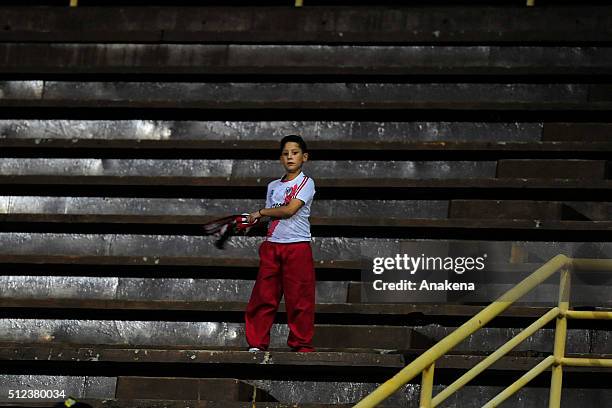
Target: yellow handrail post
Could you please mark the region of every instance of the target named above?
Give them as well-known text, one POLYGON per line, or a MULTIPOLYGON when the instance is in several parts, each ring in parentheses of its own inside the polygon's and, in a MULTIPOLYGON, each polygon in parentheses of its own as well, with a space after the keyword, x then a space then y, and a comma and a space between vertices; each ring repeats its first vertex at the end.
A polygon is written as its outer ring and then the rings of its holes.
POLYGON ((527 0, 527 6, 534 6, 535 0, 527 0))
POLYGON ((435 362, 423 370, 422 375, 422 379, 420 395, 420 401, 419 408, 432 408, 432 402, 433 386, 434 374, 435 362))
POLYGON ((77 7, 78 5, 78 0, 70 0, 70 7, 77 7))
POLYGON ((551 384, 549 400, 549 408, 560 408, 561 400, 562 381, 563 373, 563 361, 564 357, 567 333, 567 312, 569 308, 571 277, 570 268, 566 266, 561 271, 560 280, 558 308, 561 310, 556 322, 554 349, 554 356, 555 362, 552 368, 551 384))
POLYGON ((303 5, 303 0, 295 0, 295 7, 302 7, 303 5))

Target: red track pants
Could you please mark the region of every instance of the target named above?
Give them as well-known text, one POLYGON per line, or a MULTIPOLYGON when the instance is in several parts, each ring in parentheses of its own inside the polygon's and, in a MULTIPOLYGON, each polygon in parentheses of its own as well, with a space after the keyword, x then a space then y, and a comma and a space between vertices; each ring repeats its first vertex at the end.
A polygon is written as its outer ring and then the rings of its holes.
POLYGON ((315 285, 315 275, 311 247, 309 242, 279 243, 264 241, 259 248, 260 264, 258 274, 245 315, 246 329, 246 338, 250 347, 256 347, 266 351, 270 342, 270 332, 281 298, 284 292, 288 324, 290 331, 287 342, 288 346, 294 351, 305 352, 313 351, 312 340, 314 333, 315 285))

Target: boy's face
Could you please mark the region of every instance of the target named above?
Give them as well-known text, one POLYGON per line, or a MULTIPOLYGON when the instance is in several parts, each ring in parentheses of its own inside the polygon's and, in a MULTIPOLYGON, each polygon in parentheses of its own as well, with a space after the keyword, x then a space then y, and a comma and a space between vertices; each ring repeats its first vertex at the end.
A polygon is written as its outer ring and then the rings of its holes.
POLYGON ((299 171, 304 163, 308 160, 308 153, 303 153, 298 143, 292 142, 287 142, 284 146, 281 155, 280 159, 281 163, 287 172, 292 172, 299 171))

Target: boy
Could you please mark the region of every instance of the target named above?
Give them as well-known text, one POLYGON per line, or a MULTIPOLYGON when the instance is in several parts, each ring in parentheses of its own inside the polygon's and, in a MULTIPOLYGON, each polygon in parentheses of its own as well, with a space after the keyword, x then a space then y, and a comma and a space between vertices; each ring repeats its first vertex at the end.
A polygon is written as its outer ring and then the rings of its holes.
POLYGON ((282 138, 280 145, 281 154, 280 161, 286 173, 283 177, 268 184, 265 207, 249 215, 249 223, 263 217, 270 217, 266 239, 259 248, 260 264, 258 274, 245 315, 246 336, 250 351, 254 352, 268 349, 270 339, 270 332, 281 298, 284 292, 288 324, 290 331, 287 342, 292 351, 301 352, 313 352, 312 340, 314 332, 315 284, 314 267, 310 242, 311 237, 309 219, 311 205, 315 191, 314 181, 302 173, 302 166, 308 159, 307 146, 303 139, 295 134, 282 138))

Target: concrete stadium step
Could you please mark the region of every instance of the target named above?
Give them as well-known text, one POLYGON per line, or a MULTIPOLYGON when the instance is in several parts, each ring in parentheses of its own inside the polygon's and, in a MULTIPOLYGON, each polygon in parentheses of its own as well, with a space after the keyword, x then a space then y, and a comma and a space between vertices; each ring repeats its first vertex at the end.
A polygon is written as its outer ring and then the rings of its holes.
MULTIPOLYGON (((390 352, 380 348, 367 350, 317 351, 309 353, 299 353, 287 351, 276 351, 256 352, 228 350, 209 350, 162 347, 111 346, 54 342, 50 345, 43 343, 12 343, 0 342, 0 356, 4 361, 23 362, 39 361, 44 364, 48 362, 97 363, 126 363, 151 365, 151 374, 154 375, 162 367, 156 367, 151 364, 185 364, 194 365, 205 364, 211 367, 218 366, 244 365, 253 367, 264 366, 268 368, 296 367, 295 377, 300 377, 299 367, 334 368, 350 368, 357 370, 377 367, 386 370, 401 369, 420 354, 423 350, 394 350, 390 352)), ((439 358, 436 362, 436 370, 468 370, 486 358, 480 350, 467 351, 472 354, 459 350, 439 358)), ((513 352, 497 361, 488 370, 505 372, 526 371, 538 364, 546 352, 539 352, 540 356, 529 355, 513 352)), ((605 367, 565 367, 564 372, 605 373, 605 367)), ((566 357, 577 358, 609 358, 611 354, 583 353, 574 353, 568 352, 566 357)))
POLYGON ((118 377, 115 394, 115 398, 129 400, 140 399, 192 400, 197 401, 201 399, 220 402, 247 401, 276 401, 268 393, 243 381, 231 379, 171 378, 125 377, 118 377))
MULTIPOLYGON (((283 173, 277 160, 263 160, 256 162, 249 160, 178 160, 102 159, 89 158, 77 159, 24 159, 2 158, 0 162, 0 170, 4 179, 11 177, 17 181, 19 177, 60 177, 64 179, 72 177, 104 177, 113 178, 118 182, 126 178, 154 179, 161 178, 186 179, 217 180, 225 183, 237 178, 258 178, 266 184, 283 173)), ((342 179, 406 178, 415 179, 489 179, 495 177, 497 161, 424 161, 420 162, 408 161, 316 161, 308 164, 306 172, 317 181, 325 178, 342 179)), ((552 162, 551 167, 559 167, 566 161, 552 162)), ((592 166, 591 161, 578 161, 585 166, 592 166)), ((599 161, 593 163, 598 167, 599 161)))
MULTIPOLYGON (((198 223, 203 223, 232 214, 237 214, 262 207, 262 199, 168 199, 93 197, 53 197, 31 196, 0 196, 0 213, 4 219, 12 215, 19 216, 23 221, 27 221, 27 217, 38 217, 61 221, 61 216, 67 216, 76 221, 79 215, 88 217, 92 222, 97 219, 103 221, 106 217, 111 223, 115 216, 118 222, 198 223)), ((415 218, 438 219, 447 217, 448 201, 434 200, 318 200, 311 210, 311 218, 350 217, 373 217, 398 219, 415 218)))
POLYGON ((311 150, 386 149, 443 151, 450 150, 476 150, 594 151, 610 149, 609 134, 612 128, 610 123, 500 122, 414 122, 318 121, 167 121, 147 120, 64 120, 2 119, 0 123, 0 145, 5 147, 120 148, 165 148, 230 150, 240 148, 252 150, 278 150, 279 139, 285 134, 300 133, 306 135, 311 150))
MULTIPOLYGON (((16 307, 70 307, 116 309, 125 308, 138 310, 149 306, 153 309, 190 310, 232 310, 249 299, 254 280, 218 279, 118 278, 76 277, 50 276, 0 276, 0 282, 5 289, 0 294, 0 305, 16 307)), ((351 303, 360 303, 361 282, 321 281, 317 281, 317 303, 323 308, 333 311, 332 304, 343 304, 338 310, 351 310, 351 303)), ((558 287, 554 285, 544 285, 535 290, 533 296, 528 295, 526 299, 541 299, 548 295, 553 299, 558 287)), ((512 284, 497 284, 484 283, 493 292, 502 294, 504 290, 511 288, 512 284)), ((471 304, 485 302, 495 296, 487 294, 488 298, 480 299, 472 294, 469 299, 471 304)), ((495 271, 487 271, 493 276, 492 280, 503 281, 503 277, 495 277, 495 271)), ((594 300, 603 297, 600 292, 600 296, 589 297, 594 300)), ((384 310, 384 305, 379 305, 380 311, 384 310)))
POLYGON ((119 399, 157 399, 180 400, 198 400, 203 399, 213 401, 249 401, 253 402, 268 401, 277 401, 263 390, 253 386, 244 381, 233 379, 171 378, 129 377, 117 377, 115 397, 119 399))
MULTIPOLYGON (((504 228, 577 230, 609 229, 612 216, 612 203, 602 202, 570 202, 510 200, 318 200, 311 212, 310 223, 314 226, 386 227, 391 228, 413 227, 444 228, 504 228)), ((177 199, 19 196, 0 196, 0 219, 6 222, 35 223, 104 223, 173 225, 180 224, 203 224, 230 214, 237 214, 258 208, 262 205, 261 200, 247 199, 177 199)))
MULTIPOLYGON (((221 358, 220 362, 224 361, 216 351, 244 350, 248 348, 244 334, 244 323, 211 322, 155 321, 89 320, 43 319, 0 319, 0 326, 11 332, 0 335, 0 342, 13 342, 30 343, 43 340, 40 346, 55 347, 61 344, 79 344, 79 348, 89 344, 101 349, 112 348, 123 348, 132 350, 121 355, 138 357, 133 348, 178 349, 175 355, 167 358, 195 359, 184 349, 188 348, 196 350, 206 361, 221 358), (217 350, 209 353, 204 350, 217 350)), ((433 345, 427 336, 408 327, 392 326, 324 325, 316 324, 313 344, 319 351, 338 350, 358 352, 370 352, 374 349, 379 350, 400 350, 423 349, 433 345)), ((277 324, 272 327, 270 349, 276 351, 289 351, 286 343, 289 332, 286 324, 277 324)), ((7 355, 11 354, 11 345, 5 348, 7 355)), ((247 354, 238 354, 248 360, 252 357, 247 354)))
MULTIPOLYGON (((258 267, 257 248, 262 239, 255 237, 235 237, 224 250, 218 250, 214 245, 214 239, 210 237, 184 237, 103 235, 21 234, 0 233, 0 258, 2 262, 20 262, 49 263, 102 263, 137 264, 164 265, 164 257, 172 258, 176 265, 200 265, 254 267, 258 267)), ((342 240, 338 242, 324 239, 321 243, 326 242, 323 248, 313 239, 313 245, 318 267, 334 267, 359 269, 359 240, 342 240), (336 245, 342 245, 342 249, 336 245)))
POLYGON ((550 140, 562 130, 564 135, 570 132, 587 136, 597 129, 602 136, 609 131, 612 125, 607 123, 482 122, 447 122, 335 121, 307 120, 285 121, 281 120, 267 121, 199 121, 115 120, 65 120, 43 119, 0 119, 1 140, 39 140, 40 145, 53 140, 62 140, 76 144, 91 140, 104 145, 120 141, 132 141, 138 143, 156 141, 168 143, 177 142, 188 145, 197 141, 226 142, 231 148, 235 142, 266 143, 266 147, 277 150, 281 135, 302 132, 308 136, 309 145, 325 142, 340 148, 347 142, 373 141, 378 143, 393 142, 401 143, 422 142, 470 142, 493 143, 497 142, 538 143, 546 135, 550 140))
MULTIPOLYGON (((252 402, 227 401, 227 396, 222 396, 216 401, 206 401, 207 394, 216 395, 218 391, 205 386, 206 393, 200 394, 199 399, 189 400, 176 395, 176 391, 166 388, 159 391, 175 398, 166 400, 158 398, 143 400, 124 399, 121 384, 130 382, 143 384, 148 380, 152 384, 182 385, 188 395, 193 394, 196 383, 213 385, 216 380, 228 386, 221 389, 235 389, 231 384, 232 379, 164 378, 152 377, 148 378, 123 376, 115 377, 77 376, 73 377, 34 375, 29 376, 9 375, 0 375, 0 382, 7 389, 18 389, 21 384, 29 384, 38 389, 63 389, 78 399, 95 407, 158 408, 164 406, 170 408, 252 408, 252 402)), ((299 382, 251 379, 240 381, 244 389, 255 386, 258 390, 257 399, 274 399, 281 402, 258 402, 256 407, 267 408, 320 408, 332 406, 348 408, 375 389, 379 384, 374 382, 304 381, 299 382)), ((475 408, 481 406, 503 389, 503 386, 480 386, 468 385, 441 406, 475 408)), ((564 406, 580 406, 580 403, 597 406, 596 402, 610 398, 610 389, 563 388, 563 396, 564 406)), ((533 386, 522 389, 505 404, 523 408, 539 408, 546 403, 548 396, 548 388, 533 386)), ((407 384, 383 403, 380 407, 418 407, 420 385, 416 384, 407 384)), ((26 402, 1 398, 0 407, 50 407, 49 403, 42 400, 26 402)), ((434 394, 442 390, 444 386, 434 385, 434 394)), ((155 390, 147 389, 148 394, 152 394, 155 390)), ((8 395, 7 391, 1 395, 8 395)))
MULTIPOLYGON (((298 353, 289 351, 287 346, 284 351, 251 352, 247 351, 204 349, 173 349, 168 346, 160 346, 153 348, 133 347, 115 347, 95 346, 83 344, 73 345, 56 342, 52 345, 27 343, 0 343, 0 355, 3 360, 21 363, 38 361, 42 362, 91 363, 103 363, 107 366, 126 364, 144 364, 151 367, 150 374, 164 372, 162 367, 154 367, 153 364, 193 365, 188 370, 194 370, 204 363, 210 370, 244 366, 242 371, 251 370, 256 375, 259 366, 266 370, 285 370, 294 366, 296 376, 300 375, 299 369, 310 367, 315 370, 338 368, 358 372, 362 375, 373 369, 379 369, 389 373, 400 370, 405 365, 403 355, 396 353, 381 353, 382 349, 371 350, 361 349, 348 349, 336 352, 326 351, 317 351, 310 353, 298 353)), ((460 364, 466 365, 461 361, 457 362, 450 359, 449 367, 460 364)))
POLYGON ((545 141, 571 141, 575 142, 590 141, 605 141, 607 137, 606 134, 610 134, 606 130, 607 125, 595 123, 574 124, 570 123, 552 123, 548 125, 544 125, 542 140, 545 141))
MULTIPOLYGON (((68 309, 131 310, 168 311, 230 312, 244 313, 247 305, 247 298, 235 302, 226 301, 162 300, 124 300, 71 297, 49 297, 45 298, 9 296, 5 295, 0 298, 0 307, 9 308, 68 309)), ((340 302, 336 303, 316 303, 316 313, 329 315, 333 314, 341 316, 352 315, 364 316, 375 315, 381 316, 388 315, 403 316, 407 319, 414 318, 421 319, 435 317, 451 318, 460 317, 470 317, 482 310, 486 306, 466 305, 442 305, 401 303, 384 304, 349 303, 340 302)), ((537 318, 544 314, 549 308, 537 306, 513 306, 499 316, 518 319, 537 318)), ((283 300, 279 308, 279 313, 286 312, 283 300)))
MULTIPOLYGON (((338 403, 355 403, 372 391, 379 384, 365 383, 329 383, 325 386, 321 383, 305 382, 293 385, 288 382, 262 381, 253 381, 260 387, 273 389, 272 394, 280 401, 314 402, 331 401, 338 403)), ((481 407, 487 401, 503 390, 506 386, 493 386, 489 387, 477 386, 468 386, 439 406, 449 408, 474 408, 481 407)), ((589 404, 598 405, 598 398, 610 396, 610 390, 602 389, 574 389, 564 388, 563 393, 563 400, 567 407, 581 406, 581 404, 589 404)), ((509 405, 524 408, 540 408, 546 405, 549 392, 548 388, 539 388, 533 387, 523 389, 508 401, 509 405)), ((420 386, 416 384, 408 384, 400 389, 381 405, 388 407, 418 407, 420 386)), ((443 388, 442 386, 434 385, 434 394, 440 392, 443 388)))
MULTIPOLYGON (((221 406, 240 406, 239 402, 246 402, 277 401, 266 392, 242 380, 227 378, 195 378, 119 376, 114 378, 108 377, 65 377, 55 381, 48 377, 42 376, 32 376, 26 384, 31 385, 32 380, 49 385, 53 382, 55 387, 62 387, 57 392, 64 391, 65 400, 69 395, 84 403, 87 398, 103 397, 120 400, 110 404, 99 400, 94 402, 94 406, 114 406, 118 403, 127 404, 137 399, 146 400, 138 402, 133 406, 147 406, 152 407, 158 405, 179 406, 190 401, 197 404, 191 406, 205 406, 207 401, 214 401, 221 406)), ((20 376, 0 375, 1 384, 0 391, 9 391, 1 389, 17 385, 20 376)), ((37 398, 39 405, 29 405, 46 407, 50 405, 48 400, 57 400, 63 398, 37 398)), ((8 392, 0 398, 0 406, 6 406, 7 402, 6 396, 8 392)))
MULTIPOLYGON (((391 152, 433 152, 437 153, 486 151, 490 154, 503 152, 530 153, 556 153, 560 154, 572 152, 576 158, 584 153, 605 152, 612 150, 612 142, 602 141, 584 141, 564 142, 548 141, 540 142, 468 141, 418 141, 412 142, 368 140, 360 141, 355 140, 338 142, 321 140, 307 140, 309 150, 320 157, 322 152, 327 153, 343 150, 344 154, 391 152)), ((63 138, 0 138, 0 146, 7 148, 26 148, 39 150, 63 148, 66 155, 77 149, 97 149, 99 154, 112 149, 129 149, 136 154, 145 151, 147 155, 168 148, 181 149, 184 153, 189 154, 193 151, 205 151, 210 154, 224 153, 229 156, 240 150, 249 150, 260 153, 272 151, 277 153, 279 140, 187 140, 183 141, 177 140, 116 139, 108 140, 80 138, 76 136, 71 139, 63 138)), ((299 133, 311 136, 306 130, 296 131, 290 133, 299 133)), ((589 140, 589 136, 598 137, 594 135, 584 134, 585 140, 589 140)), ((31 149, 28 154, 37 154, 31 149)))
POLYGON ((229 43, 388 43, 499 43, 518 42, 522 44, 557 43, 609 42, 612 24, 608 6, 571 6, 554 4, 548 7, 471 6, 455 7, 322 7, 312 6, 300 8, 288 7, 88 7, 73 9, 58 7, 5 7, 0 12, 0 21, 5 21, 5 29, 0 32, 0 41, 120 42, 229 43), (270 21, 280 22, 271 26, 270 21))
MULTIPOLYGON (((485 230, 490 229, 534 230, 541 231, 549 230, 558 231, 605 231, 612 228, 612 221, 573 221, 525 220, 504 220, 484 219, 479 222, 473 219, 451 220, 419 219, 401 219, 352 217, 348 218, 334 217, 311 217, 310 222, 313 227, 373 228, 378 227, 396 230, 400 228, 457 229, 485 230)), ((78 223, 92 223, 153 224, 177 224, 173 218, 166 217, 166 219, 138 217, 110 216, 84 216, 12 215, 6 216, 0 215, 0 219, 7 222, 59 223, 63 222, 78 223)), ((182 221, 178 223, 200 223, 205 221, 192 219, 188 221, 182 221)), ((70 230, 64 232, 75 232, 75 228, 72 224, 70 230)), ((126 232, 135 233, 142 232, 132 229, 126 232)))
MULTIPOLYGON (((249 298, 255 280, 221 279, 210 279, 124 278, 102 277, 78 277, 28 276, 0 276, 0 298, 6 300, 10 298, 35 300, 72 299, 84 302, 95 300, 105 300, 110 307, 114 301, 167 302, 243 302, 249 298)), ((318 281, 316 289, 317 303, 347 303, 349 288, 350 283, 345 281, 318 281)))
MULTIPOLYGON (((66 183, 91 179, 93 183, 125 183, 130 181, 135 184, 158 183, 165 180, 167 185, 177 183, 203 185, 230 185, 234 182, 256 181, 252 184, 266 185, 281 174, 279 163, 270 159, 260 161, 216 159, 207 160, 179 159, 158 160, 154 159, 106 159, 84 158, 80 159, 12 158, 1 158, 0 163, 1 179, 3 183, 37 182, 59 183, 62 179, 66 183)), ((316 180, 318 185, 329 186, 340 180, 376 184, 386 181, 415 182, 445 181, 449 183, 489 182, 498 181, 501 185, 504 181, 515 182, 533 179, 548 181, 552 183, 556 180, 583 180, 582 183, 601 183, 607 181, 606 160, 520 159, 504 159, 496 161, 360 161, 356 160, 338 161, 315 161, 306 165, 305 172, 316 180)))
MULTIPOLYGON (((244 350, 248 347, 244 335, 244 323, 192 321, 97 320, 0 318, 0 342, 11 343, 5 350, 10 355, 14 343, 39 343, 47 350, 60 344, 78 344, 80 348, 88 346, 98 349, 136 348, 159 349, 191 349, 213 360, 218 357, 217 351, 244 350), (210 357, 205 350, 215 350, 210 357)), ((451 333, 456 328, 433 324, 422 326, 343 325, 318 325, 315 329, 314 347, 319 351, 371 352, 375 349, 378 353, 407 352, 415 349, 424 350, 451 333)), ((604 328, 568 329, 567 352, 583 354, 612 354, 612 333, 604 328)), ((477 332, 453 349, 453 353, 489 353, 494 351, 523 329, 512 327, 487 327, 477 332)), ((542 329, 516 348, 514 352, 551 353, 554 342, 554 329, 542 329)), ((289 331, 286 324, 277 323, 272 327, 270 349, 274 351, 288 351, 286 342, 289 331)), ((176 355, 193 358, 179 350, 176 355)), ((122 355, 138 357, 133 351, 122 355)))
MULTIPOLYGON (((347 408, 351 407, 375 388, 379 383, 358 383, 336 382, 326 384, 308 381, 293 385, 277 381, 254 380, 250 382, 270 387, 283 402, 258 402, 255 407, 262 408, 325 408, 330 407, 347 408), (322 400, 331 401, 326 403, 316 402, 297 402, 301 401, 319 401, 322 400)), ((162 400, 158 399, 132 400, 109 397, 97 399, 88 397, 78 399, 96 408, 208 408, 253 408, 253 402, 212 401, 202 400, 162 400)), ((441 407, 458 407, 475 408, 480 407, 503 389, 503 387, 466 386, 464 389, 441 405, 441 407)), ((610 399, 610 390, 581 388, 563 388, 563 395, 564 407, 573 407, 582 404, 593 404, 588 406, 597 406, 598 402, 610 399)), ((548 388, 526 387, 520 391, 505 404, 510 407, 531 408, 540 408, 546 405, 548 400, 548 388)), ((409 384, 378 406, 386 408, 397 407, 415 408, 419 407, 419 384, 409 384)), ((50 404, 38 401, 24 402, 15 401, 10 403, 10 407, 47 408, 50 404)), ((441 386, 434 386, 434 394, 442 390, 441 386)), ((8 407, 7 402, 0 401, 0 407, 8 407)))
POLYGON ((485 46, 336 46, 310 45, 258 45, 234 44, 230 45, 140 44, 60 44, 0 43, 0 60, 6 62, 0 66, 0 73, 29 73, 44 74, 67 73, 66 61, 80 61, 70 67, 70 74, 200 74, 333 75, 482 75, 589 75, 606 74, 612 67, 611 47, 507 47, 485 46))
MULTIPOLYGON (((201 408, 252 408, 252 402, 227 401, 222 399, 217 401, 206 401, 206 394, 200 394, 199 399, 189 400, 173 395, 175 399, 160 399, 134 400, 121 398, 122 391, 121 382, 144 382, 146 379, 123 376, 117 377, 65 377, 59 376, 55 377, 34 375, 27 378, 23 376, 0 376, 0 378, 15 387, 25 381, 29 383, 35 382, 42 387, 58 386, 70 391, 78 399, 95 407, 159 408, 163 406, 174 408, 196 407, 201 408)), ((274 399, 281 402, 258 402, 256 406, 262 408, 301 408, 348 407, 357 402, 380 384, 372 382, 312 381, 289 381, 246 379, 240 381, 267 393, 266 397, 260 399, 274 399)), ((478 386, 473 385, 465 387, 440 406, 474 408, 479 407, 503 390, 504 386, 478 386)), ((608 389, 563 387, 563 407, 586 406, 598 406, 598 402, 604 401, 612 397, 612 392, 608 389)), ((548 398, 548 387, 531 386, 521 390, 506 403, 521 408, 540 408, 545 405, 548 398)), ((416 384, 407 384, 379 406, 384 407, 418 407, 420 385, 416 384)), ((192 394, 196 381, 206 384, 206 380, 190 378, 167 378, 168 388, 172 383, 185 385, 187 394, 192 394)), ((0 406, 23 407, 49 407, 42 401, 8 401, 6 399, 0 402, 0 406)), ((444 386, 434 385, 434 394, 442 390, 444 386)), ((152 377, 149 381, 159 383, 162 379, 152 377)), ((172 396, 172 390, 167 390, 168 394, 172 396)), ((210 390, 212 395, 216 394, 215 390, 210 390)), ((550 376, 547 372, 542 376, 550 376)))
MULTIPOLYGON (((20 307, 24 308, 43 307, 47 308, 122 309, 142 310, 149 307, 154 310, 188 310, 231 311, 243 306, 250 296, 254 280, 199 278, 201 279, 150 278, 84 277, 74 276, 6 276, 0 276, 0 284, 4 289, 0 293, 0 304, 6 307, 20 307)), ((478 289, 461 298, 455 296, 448 308, 451 312, 454 306, 460 303, 471 304, 487 304, 509 290, 519 281, 530 275, 536 268, 519 270, 518 268, 510 274, 504 273, 503 269, 490 266, 485 272, 478 275, 472 275, 470 279, 477 282, 478 289)), ((320 310, 325 310, 329 313, 345 313, 362 309, 353 304, 362 302, 362 282, 334 281, 318 280, 316 290, 316 300, 320 310)), ((604 279, 599 285, 585 284, 578 277, 572 288, 572 305, 579 306, 584 304, 604 306, 612 304, 612 299, 606 292, 607 284, 604 279)), ((520 299, 520 303, 536 310, 556 302, 559 285, 555 282, 542 284, 520 299)), ((387 297, 387 303, 406 304, 414 303, 413 308, 390 307, 392 314, 400 310, 422 313, 428 310, 428 303, 419 308, 418 294, 410 295, 389 293, 387 297)), ((385 305, 381 303, 364 302, 372 306, 364 306, 363 310, 384 313, 385 305)))
POLYGON ((507 160, 499 160, 497 168, 497 178, 557 178, 564 179, 571 178, 590 179, 607 178, 606 161, 596 161, 576 160, 572 159, 564 160, 555 159, 549 160, 509 159, 507 160))
MULTIPOLYGON (((257 252, 261 237, 234 237, 224 251, 214 247, 212 237, 103 234, 4 233, 0 233, 0 263, 59 263, 74 264, 85 263, 105 265, 113 264, 140 265, 199 265, 257 267, 257 252)), ((610 245, 606 242, 585 243, 581 242, 499 241, 421 240, 332 237, 328 238, 314 237, 311 242, 316 267, 361 269, 361 257, 390 253, 398 254, 407 253, 429 245, 434 249, 450 247, 467 255, 479 250, 490 255, 491 262, 516 263, 543 263, 560 253, 573 257, 610 258, 610 245)))
POLYGON ((449 218, 461 218, 514 219, 559 220, 565 219, 602 221, 612 219, 612 203, 577 201, 570 202, 550 201, 504 200, 458 200, 450 200, 449 211, 449 218))
MULTIPOLYGON (((424 189, 428 191, 441 191, 445 189, 456 189, 465 190, 476 189, 482 192, 488 189, 498 189, 511 190, 517 193, 523 193, 528 191, 555 190, 566 193, 576 190, 583 192, 603 193, 612 188, 612 180, 584 179, 573 178, 567 179, 519 178, 412 178, 332 178, 318 177, 316 182, 317 188, 332 189, 342 192, 361 192, 365 189, 382 194, 388 194, 390 189, 394 189, 398 192, 407 189, 424 189)), ((279 177, 278 173, 271 177, 222 177, 156 176, 152 177, 142 176, 109 176, 85 175, 64 177, 59 175, 0 175, 0 185, 9 186, 24 186, 35 185, 39 188, 57 186, 106 187, 111 190, 131 186, 140 186, 144 187, 155 186, 193 188, 223 187, 264 188, 272 180, 279 177)), ((130 194, 125 189, 119 195, 130 194)), ((150 195, 154 192, 149 190, 143 194, 150 195)), ((523 194, 522 199, 529 199, 523 194)), ((182 194, 176 192, 172 195, 182 194)), ((33 193, 28 191, 29 196, 33 193)))
MULTIPOLYGON (((218 259, 235 258, 249 260, 257 258, 257 248, 262 241, 260 237, 235 237, 224 251, 215 248, 210 237, 103 234, 56 234, 34 233, 0 233, 0 255, 48 255, 93 256, 184 257, 207 258, 211 256, 218 259)), ((495 241, 431 240, 357 238, 333 237, 327 238, 313 237, 311 242, 316 260, 330 264, 336 263, 355 269, 361 269, 357 261, 362 256, 377 256, 383 253, 407 253, 419 249, 467 251, 471 254, 480 251, 489 255, 491 262, 518 264, 533 263, 540 265, 559 253, 563 253, 568 256, 606 258, 611 246, 605 242, 582 243, 584 242, 495 241), (341 264, 342 261, 353 261, 353 264, 341 264)), ((508 270, 522 269, 524 265, 509 265, 508 270)))
POLYGON ((153 108, 234 110, 239 109, 324 109, 328 110, 401 109, 428 110, 437 109, 467 111, 472 110, 504 111, 511 110, 542 111, 566 110, 584 111, 601 111, 610 110, 612 103, 611 88, 609 84, 560 83, 550 84, 458 83, 188 83, 175 82, 82 82, 33 80, 29 81, 0 81, 0 107, 40 108, 49 107, 76 108, 153 108))

